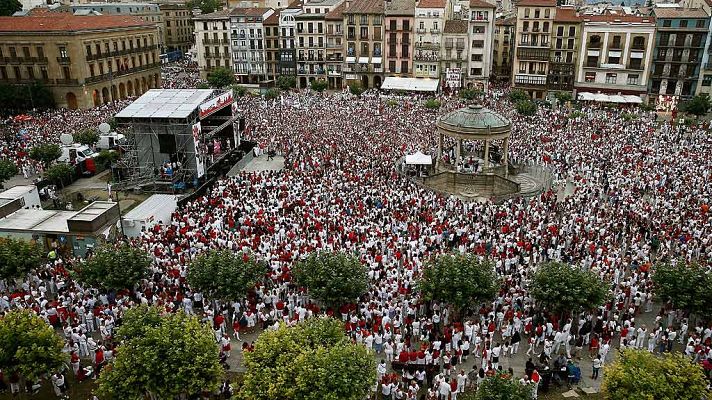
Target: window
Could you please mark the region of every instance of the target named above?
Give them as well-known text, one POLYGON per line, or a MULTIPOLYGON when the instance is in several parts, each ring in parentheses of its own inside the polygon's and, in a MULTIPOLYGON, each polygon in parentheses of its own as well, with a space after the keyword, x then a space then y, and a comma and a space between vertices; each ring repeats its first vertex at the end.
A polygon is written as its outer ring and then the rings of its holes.
POLYGON ((66 58, 68 57, 68 53, 66 47, 60 46, 59 49, 59 53, 61 58, 66 58))
POLYGON ((620 64, 620 56, 612 56, 609 54, 608 60, 608 64, 620 64))
POLYGON ((575 26, 571 26, 570 28, 569 26, 569 32, 568 36, 576 36, 576 28, 575 26))
POLYGON ((705 20, 696 20, 696 28, 704 28, 705 20))
POLYGON ((627 82, 628 85, 638 85, 639 83, 639 76, 638 74, 634 74, 632 75, 628 75, 627 82))
POLYGON ((663 23, 663 27, 670 27, 671 25, 671 20, 664 20, 663 23))
POLYGON ((550 9, 548 8, 544 10, 544 16, 545 18, 549 18, 550 16, 550 9))
MULTIPOLYGON (((393 31, 397 30, 397 21, 395 20, 391 20, 389 24, 389 28, 392 32, 393 31)), ((393 70, 389 72, 394 72, 394 70, 393 70)))
POLYGON ((597 67, 598 65, 598 56, 587 56, 587 61, 586 66, 589 67, 597 67))
POLYGON ((606 78, 605 83, 608 84, 616 84, 617 82, 617 74, 615 73, 606 73, 606 78))
POLYGON ((482 68, 472 68, 473 75, 478 76, 482 75, 482 68))
POLYGON ((405 31, 410 31, 409 22, 411 22, 407 20, 403 20, 402 23, 402 29, 405 31))
POLYGON ((564 31, 564 27, 563 26, 559 26, 557 29, 557 36, 563 36, 564 31))
POLYGON ((402 61, 401 62, 401 73, 406 74, 409 72, 409 62, 406 60, 402 61))
POLYGON ((5 66, 0 66, 0 79, 5 80, 9 79, 8 78, 7 71, 5 66))
POLYGON ((535 9, 534 14, 534 18, 536 19, 540 18, 540 11, 539 9, 535 9))
POLYGON ((712 75, 704 75, 703 77, 702 86, 712 86, 712 75))
POLYGON ((471 57, 471 61, 480 62, 482 61, 483 55, 481 54, 472 54, 471 57))
POLYGON ((595 82, 596 74, 595 72, 586 72, 585 77, 585 82, 587 83, 591 83, 595 82))
POLYGON ((530 16, 530 10, 529 8, 525 8, 524 11, 524 16, 525 18, 529 18, 530 16))
POLYGON ((34 67, 32 66, 28 66, 27 69, 27 74, 30 80, 35 78, 34 67))
POLYGON ((14 66, 13 71, 14 69, 15 79, 19 80, 23 79, 22 78, 21 72, 19 67, 15 67, 14 66))
POLYGON ((389 69, 388 69, 390 73, 395 73, 396 71, 396 62, 395 60, 391 60, 390 62, 389 60, 389 69))
POLYGON ((43 80, 46 81, 48 80, 48 72, 47 67, 43 66, 40 67, 41 75, 43 80))
POLYGON ((613 38, 613 42, 612 43, 611 48, 616 49, 620 49, 621 47, 621 36, 617 35, 616 34, 613 38))
POLYGON ((684 20, 680 21, 680 27, 682 28, 686 28, 688 26, 688 22, 687 20, 684 20))

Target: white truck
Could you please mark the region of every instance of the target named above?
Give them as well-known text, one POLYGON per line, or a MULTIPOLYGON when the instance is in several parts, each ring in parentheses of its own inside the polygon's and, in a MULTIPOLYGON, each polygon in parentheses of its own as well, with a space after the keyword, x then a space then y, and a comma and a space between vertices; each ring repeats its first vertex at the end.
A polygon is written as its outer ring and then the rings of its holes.
POLYGON ((120 146, 126 144, 126 139, 124 135, 116 132, 111 132, 104 134, 100 134, 99 140, 96 145, 97 150, 102 150, 115 149, 120 146))
POLYGON ((72 143, 74 144, 62 145, 62 154, 58 160, 59 162, 63 162, 68 163, 73 165, 84 161, 91 158, 91 159, 95 158, 98 154, 88 147, 88 146, 76 143, 72 143))

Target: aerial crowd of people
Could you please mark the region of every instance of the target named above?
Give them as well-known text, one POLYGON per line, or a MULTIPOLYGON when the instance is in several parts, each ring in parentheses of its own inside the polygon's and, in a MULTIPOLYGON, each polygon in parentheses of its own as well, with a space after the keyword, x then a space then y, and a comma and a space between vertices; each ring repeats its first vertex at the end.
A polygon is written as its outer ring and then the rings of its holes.
MULTIPOLYGON (((709 217, 712 141, 705 126, 674 124, 657 120, 655 112, 584 105, 575 113, 563 106, 539 107, 535 116, 521 117, 510 102, 505 88, 492 87, 483 98, 483 105, 513 120, 509 159, 514 164, 537 163, 552 169, 553 187, 533 198, 514 198, 499 202, 470 202, 429 191, 396 171, 396 160, 416 151, 435 155, 437 137, 434 124, 439 115, 467 104, 463 99, 441 96, 441 110, 428 110, 416 95, 385 98, 373 90, 356 97, 347 92, 321 94, 291 91, 272 101, 249 95, 236 99, 248 125, 245 138, 285 158, 285 167, 278 171, 250 172, 220 179, 205 195, 180 207, 167 222, 144 232, 130 244, 146 249, 153 258, 152 273, 131 296, 126 293, 110 294, 77 284, 68 273, 78 260, 64 253, 24 279, 22 285, 0 281, 0 313, 15 308, 32 309, 63 333, 77 379, 95 376, 112 357, 116 344, 111 337, 125 310, 138 304, 154 304, 170 312, 197 314, 213 325, 224 362, 236 351, 250 351, 253 344, 244 339, 246 331, 275 328, 281 322, 292 324, 314 315, 328 314, 343 319, 350 338, 373 349, 380 359, 373 395, 388 399, 453 399, 499 370, 536 388, 598 380, 601 367, 612 359, 613 349, 635 347, 655 352, 682 351, 692 360, 709 364, 712 359, 712 325, 689 325, 685 317, 654 303, 650 271, 656 263, 675 261, 709 263, 712 258, 712 224, 709 217), (492 261, 503 284, 496 298, 460 318, 450 315, 445 303, 427 307, 413 287, 430 258, 450 252, 474 254, 492 261), (290 268, 294 262, 314 251, 343 251, 357 255, 368 268, 369 290, 357 302, 334 310, 321 308, 293 284, 290 268), (269 277, 247 299, 230 304, 211 301, 189 287, 185 279, 192 257, 211 248, 253 253, 270 266, 269 277), (610 285, 611 299, 594 312, 586 312, 563 319, 536 306, 527 288, 538 263, 560 261, 593 271, 610 285)), ((59 134, 102 122, 124 106, 125 101, 87 111, 52 111, 22 122, 6 121, 2 154, 24 168, 39 168, 27 158, 27 149, 37 142, 56 141, 59 134)), ((7 377, 14 391, 19 389, 19 379, 7 377)))

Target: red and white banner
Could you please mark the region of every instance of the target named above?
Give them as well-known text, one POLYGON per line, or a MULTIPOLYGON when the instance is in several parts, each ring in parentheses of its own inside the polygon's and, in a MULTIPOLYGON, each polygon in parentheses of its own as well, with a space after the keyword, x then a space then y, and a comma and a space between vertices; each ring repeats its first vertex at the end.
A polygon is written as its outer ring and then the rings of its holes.
POLYGON ((227 105, 233 103, 233 94, 232 89, 204 103, 199 106, 199 118, 202 119, 221 109, 227 105))
POLYGON ((203 149, 201 143, 201 124, 199 120, 192 128, 192 133, 194 141, 195 152, 196 164, 196 172, 197 178, 202 177, 205 173, 203 149))

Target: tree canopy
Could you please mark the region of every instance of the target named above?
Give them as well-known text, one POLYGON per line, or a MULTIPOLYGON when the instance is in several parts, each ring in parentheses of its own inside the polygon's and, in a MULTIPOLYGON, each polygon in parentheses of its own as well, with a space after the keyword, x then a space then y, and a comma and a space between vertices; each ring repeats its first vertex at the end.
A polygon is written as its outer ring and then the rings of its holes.
POLYGON ((666 353, 660 356, 653 355, 647 351, 628 348, 624 350, 614 362, 604 368, 602 392, 607 400, 638 400, 661 399, 696 400, 707 397, 706 380, 701 365, 694 363, 680 353, 666 353))
POLYGON ((196 257, 190 264, 187 276, 187 280, 193 289, 200 291, 209 298, 230 301, 235 301, 244 298, 251 289, 264 277, 268 270, 266 265, 247 253, 237 254, 227 250, 211 250, 196 257))
POLYGON ((603 304, 608 294, 607 285, 593 272, 563 263, 553 262, 540 265, 533 276, 530 288, 531 295, 539 302, 553 311, 574 313, 586 309, 593 309, 603 304))
POLYGON ((235 77, 231 69, 226 67, 217 67, 209 72, 207 78, 208 83, 212 86, 216 88, 222 88, 233 85, 236 81, 235 77))
POLYGON ((221 5, 220 1, 216 0, 191 0, 186 3, 186 7, 192 10, 196 8, 200 9, 202 14, 206 14, 214 12, 219 9, 221 5))
POLYGON ((482 97, 484 93, 483 91, 474 89, 465 88, 460 90, 459 95, 462 98, 468 100, 473 100, 479 97, 482 97))
POLYGON ((316 80, 312 81, 310 85, 312 90, 314 90, 318 92, 322 92, 328 88, 328 83, 326 80, 322 79, 314 79, 316 80))
POLYGON ((117 355, 113 362, 105 367, 99 377, 97 392, 100 398, 109 400, 132 399, 140 400, 152 396, 159 399, 171 399, 181 396, 190 396, 217 389, 225 372, 219 364, 219 350, 210 325, 200 323, 197 317, 179 313, 161 315, 159 310, 153 307, 139 306, 126 311, 122 324, 117 333, 117 337, 122 341, 117 350, 117 355))
POLYGON ((59 145, 55 144, 41 144, 31 148, 29 154, 30 158, 37 161, 42 163, 46 169, 51 163, 56 160, 62 155, 62 151, 59 145))
POLYGON ((706 318, 712 317, 712 310, 710 306, 712 302, 712 274, 707 272, 707 268, 695 263, 688 265, 681 261, 675 264, 669 263, 663 263, 656 265, 652 275, 655 296, 663 302, 670 302, 673 307, 706 318))
POLYGON ((530 100, 521 100, 516 103, 516 108, 519 114, 526 116, 532 116, 536 114, 538 108, 536 103, 530 100))
POLYGON ((296 263, 293 269, 293 275, 297 285, 307 288, 311 297, 320 301, 327 306, 336 307, 344 304, 356 302, 359 297, 366 292, 368 286, 366 269, 357 257, 341 252, 313 252, 305 259, 296 263))
POLYGON ((12 16, 16 12, 22 10, 22 3, 18 0, 0 0, 0 16, 12 16))
POLYGON ((499 288, 499 282, 495 274, 494 268, 490 263, 480 262, 477 256, 472 254, 465 255, 457 254, 444 254, 430 261, 424 269, 421 277, 417 285, 422 297, 426 300, 442 301, 451 305, 460 311, 476 305, 480 302, 492 299, 499 288))
POLYGON ((28 380, 35 381, 45 374, 53 372, 61 368, 67 360, 63 351, 64 341, 45 321, 31 310, 11 310, 0 319, 0 367, 6 376, 16 372, 28 380))
POLYGON ((57 185, 65 186, 73 181, 74 177, 76 173, 76 169, 74 166, 64 163, 58 163, 48 168, 44 173, 44 177, 48 180, 57 185))
POLYGON ((499 372, 495 375, 490 377, 486 377, 478 387, 476 391, 467 393, 457 397, 462 400, 533 400, 533 389, 531 385, 523 385, 513 379, 508 373, 503 372, 499 372))
POLYGON ((697 95, 688 101, 681 104, 680 109, 686 113, 694 115, 698 117, 705 115, 712 107, 712 102, 710 99, 709 94, 703 94, 697 95))
POLYGON ((91 146, 95 144, 99 141, 100 137, 99 132, 95 129, 90 129, 86 129, 76 133, 73 136, 74 141, 84 145, 91 146))
MULTIPOLYGON (((36 82, 27 84, 0 84, 0 108, 5 113, 16 113, 35 109, 45 109, 55 107, 55 102, 54 97, 50 89, 46 85, 36 82)), ((0 0, 1 3, 8 0, 0 0)), ((9 0, 11 3, 15 0, 9 0)))
POLYGON ((107 245, 99 247, 92 256, 78 265, 75 270, 78 280, 89 285, 111 290, 133 289, 140 280, 148 277, 151 258, 145 250, 125 244, 117 246, 107 245))
POLYGON ((349 88, 350 93, 357 96, 360 96, 364 91, 363 87, 359 84, 361 83, 353 83, 348 86, 349 88))
POLYGON ((510 92, 509 97, 512 102, 515 103, 520 102, 518 101, 530 100, 530 96, 524 91, 520 89, 515 89, 510 92))
POLYGON ((244 400, 270 400, 274 399, 289 400, 361 400, 367 396, 371 387, 376 381, 376 364, 372 353, 362 345, 354 343, 346 336, 341 322, 330 318, 310 318, 290 328, 283 324, 278 329, 266 331, 257 338, 254 351, 244 353, 246 370, 240 396, 244 400))
POLYGON ((296 79, 294 76, 284 75, 280 75, 276 80, 276 85, 279 89, 284 90, 288 90, 293 88, 296 87, 296 79))
POLYGON ((6 159, 0 159, 0 186, 2 183, 18 174, 18 169, 14 162, 10 160, 6 159))
POLYGON ((39 266, 43 258, 43 251, 37 243, 9 238, 0 238, 0 279, 8 279, 17 278, 23 276, 33 269, 39 266))

